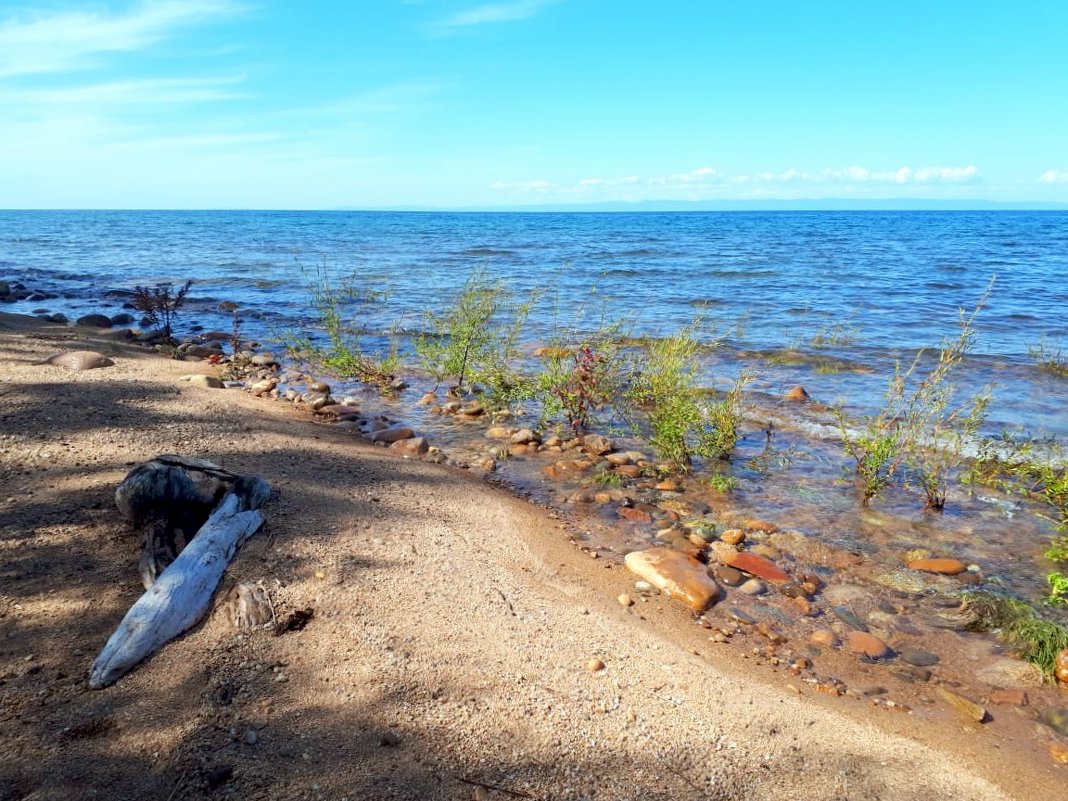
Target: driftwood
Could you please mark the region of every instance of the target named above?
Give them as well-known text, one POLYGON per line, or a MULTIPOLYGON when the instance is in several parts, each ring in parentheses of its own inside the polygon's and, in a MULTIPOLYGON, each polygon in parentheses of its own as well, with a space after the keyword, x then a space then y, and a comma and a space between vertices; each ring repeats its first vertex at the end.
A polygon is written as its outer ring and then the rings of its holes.
MULTIPOLYGON (((206 612, 224 571, 239 546, 263 524, 264 516, 259 509, 271 494, 268 484, 258 477, 237 477, 209 463, 175 457, 160 457, 134 470, 117 493, 117 504, 132 521, 152 522, 153 530, 167 536, 169 517, 150 510, 148 489, 170 491, 194 506, 205 503, 204 496, 213 497, 191 477, 177 475, 187 469, 230 485, 204 523, 128 612, 91 667, 89 685, 93 689, 108 686, 161 646, 198 622, 206 612)), ((181 502, 172 509, 181 518, 181 502)), ((170 530, 184 532, 179 526, 171 525, 170 530)))
POLYGON ((128 474, 116 491, 116 506, 140 533, 140 550, 139 572, 144 586, 148 590, 157 578, 178 555, 207 520, 213 509, 238 476, 208 461, 173 455, 162 455, 140 465, 128 474))

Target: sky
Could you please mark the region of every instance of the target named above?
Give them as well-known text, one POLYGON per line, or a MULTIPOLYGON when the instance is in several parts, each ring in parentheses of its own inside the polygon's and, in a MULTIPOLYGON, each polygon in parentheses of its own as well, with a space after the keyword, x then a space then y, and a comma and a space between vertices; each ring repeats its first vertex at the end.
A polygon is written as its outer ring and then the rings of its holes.
POLYGON ((0 208, 487 208, 563 204, 902 198, 942 201, 1068 202, 1068 4, 1067 0, 839 2, 784 0, 641 0, 319 0, 304 3, 263 0, 144 0, 140 2, 0 2, 0 208))

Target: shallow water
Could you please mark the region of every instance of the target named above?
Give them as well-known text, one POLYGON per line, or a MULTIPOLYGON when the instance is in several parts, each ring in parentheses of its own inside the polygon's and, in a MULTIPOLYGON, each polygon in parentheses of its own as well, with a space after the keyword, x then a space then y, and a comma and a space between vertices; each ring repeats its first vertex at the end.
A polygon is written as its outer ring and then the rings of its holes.
MULTIPOLYGON (((978 320, 977 348, 954 378, 960 399, 991 385, 996 389, 986 429, 1023 428, 1038 435, 1068 436, 1068 381, 1040 371, 1027 351, 1042 339, 1068 338, 1068 213, 405 214, 246 212, 0 212, 0 280, 16 280, 59 297, 10 305, 11 312, 118 313, 132 286, 193 278, 196 284, 178 325, 228 330, 231 320, 216 308, 223 299, 240 304, 245 334, 266 341, 286 327, 310 331, 309 282, 323 259, 336 275, 352 273, 362 296, 345 305, 344 314, 376 344, 389 329, 415 333, 425 326, 425 309, 440 309, 474 269, 503 280, 518 294, 547 290, 525 331, 527 353, 552 335, 554 316, 599 318, 602 307, 634 336, 665 335, 700 315, 719 346, 702 354, 702 376, 708 385, 723 388, 744 368, 755 368, 743 437, 727 471, 738 483, 729 495, 714 491, 701 473, 683 480, 678 493, 655 488, 655 480, 638 477, 607 488, 596 481, 596 466, 563 481, 547 478, 545 468, 568 454, 542 452, 505 458, 485 434, 487 422, 440 415, 416 404, 430 382, 409 375, 410 388, 392 397, 334 380, 334 395, 355 394, 366 416, 380 413, 427 434, 455 463, 474 462, 496 449, 496 478, 572 520, 589 551, 613 559, 630 550, 677 541, 682 524, 699 518, 722 529, 754 520, 770 521, 780 533, 749 532, 747 538, 795 575, 812 574, 828 587, 810 617, 774 591, 751 597, 732 590, 711 617, 734 610, 777 625, 792 641, 803 642, 812 628, 834 626, 831 603, 869 622, 894 648, 921 647, 942 657, 941 678, 965 682, 1000 660, 1003 649, 987 640, 981 645, 945 615, 966 588, 980 586, 1042 602, 1049 565, 1040 554, 1056 529, 1038 504, 985 489, 953 488, 944 514, 925 512, 916 487, 894 488, 865 509, 825 407, 784 402, 785 391, 801 383, 823 404, 841 400, 852 414, 877 409, 895 364, 955 333, 958 309, 973 307, 994 275, 998 280, 978 320), (932 577, 901 569, 912 551, 958 558, 972 567, 963 578, 932 577), (621 503, 652 509, 653 522, 636 524, 620 517, 621 503), (608 488, 615 494, 607 503, 576 499, 608 488)), ((651 451, 625 430, 616 437, 620 448, 651 451)), ((534 410, 506 424, 532 424, 534 410)), ((1046 610, 1067 623, 1065 610, 1046 610)))

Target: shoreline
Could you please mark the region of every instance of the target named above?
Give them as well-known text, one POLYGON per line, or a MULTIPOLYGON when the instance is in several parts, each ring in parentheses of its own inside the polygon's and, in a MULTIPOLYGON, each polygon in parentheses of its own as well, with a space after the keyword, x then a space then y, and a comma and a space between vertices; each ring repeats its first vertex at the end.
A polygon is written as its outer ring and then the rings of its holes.
POLYGON ((92 797, 86 786, 117 773, 112 792, 196 798, 232 791, 244 798, 339 797, 471 797, 474 781, 546 797, 780 797, 786 791, 808 798, 1018 798, 1058 790, 1065 771, 1010 735, 1025 729, 969 728, 946 716, 870 710, 870 699, 832 698, 799 683, 797 694, 750 666, 739 650, 712 643, 684 609, 657 595, 623 609, 615 596, 632 590, 634 577, 617 564, 591 558, 567 539, 567 524, 500 489, 447 467, 397 458, 287 408, 240 393, 177 384, 177 376, 203 369, 105 340, 90 330, 49 327, 32 318, 3 315, 0 319, 5 419, 0 499, 5 513, 3 618, 14 624, 3 645, 4 752, 16 755, 0 765, 21 798, 92 797), (281 609, 315 608, 316 616, 302 633, 233 635, 215 614, 106 691, 83 692, 87 665, 139 591, 135 547, 109 497, 131 464, 167 451, 219 460, 226 467, 260 474, 282 494, 266 508, 268 528, 248 541, 227 576, 270 582, 281 609), (32 362, 75 345, 103 350, 116 366, 79 374, 32 362), (231 776, 209 791, 215 770, 230 766, 231 776), (606 669, 591 674, 590 659, 603 660, 606 669))

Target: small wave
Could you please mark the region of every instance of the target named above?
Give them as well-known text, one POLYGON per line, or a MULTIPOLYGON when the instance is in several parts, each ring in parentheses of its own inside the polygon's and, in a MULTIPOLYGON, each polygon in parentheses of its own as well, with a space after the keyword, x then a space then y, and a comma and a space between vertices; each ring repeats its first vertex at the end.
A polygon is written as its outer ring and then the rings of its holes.
POLYGON ((476 247, 467 249, 461 252, 461 255, 467 257, 496 257, 507 258, 517 256, 513 250, 498 249, 487 247, 476 247))

